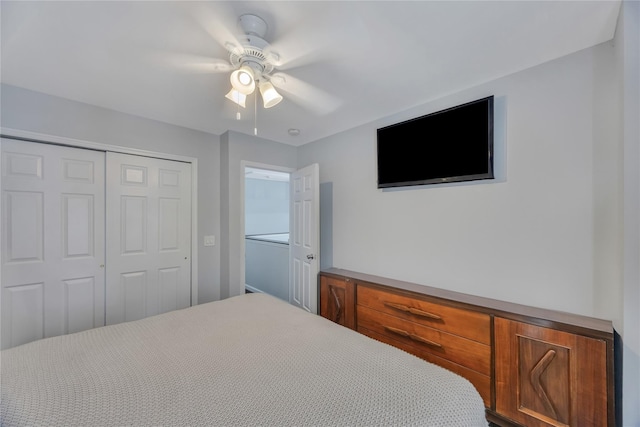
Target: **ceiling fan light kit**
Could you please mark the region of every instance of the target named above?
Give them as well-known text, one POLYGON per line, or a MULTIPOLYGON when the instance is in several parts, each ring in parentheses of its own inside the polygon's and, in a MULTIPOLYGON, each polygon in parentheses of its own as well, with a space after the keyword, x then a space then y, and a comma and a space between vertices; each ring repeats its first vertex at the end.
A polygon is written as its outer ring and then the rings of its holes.
POLYGON ((240 106, 245 107, 246 96, 254 93, 257 83, 263 100, 263 108, 270 108, 281 102, 283 98, 269 81, 275 67, 271 59, 278 60, 279 56, 273 53, 267 53, 270 44, 264 39, 267 29, 267 23, 261 18, 252 14, 245 14, 239 17, 238 24, 244 33, 241 39, 242 48, 238 48, 234 45, 226 44, 229 51, 231 65, 236 69, 231 73, 230 80, 233 89, 225 96, 240 106))

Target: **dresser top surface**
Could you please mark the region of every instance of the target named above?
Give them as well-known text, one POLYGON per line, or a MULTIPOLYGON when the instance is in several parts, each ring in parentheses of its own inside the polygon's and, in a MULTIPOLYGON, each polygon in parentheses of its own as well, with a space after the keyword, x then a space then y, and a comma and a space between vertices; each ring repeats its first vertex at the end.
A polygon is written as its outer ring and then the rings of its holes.
POLYGON ((469 306, 478 310, 508 317, 524 317, 530 319, 536 319, 539 325, 552 327, 555 322, 561 324, 590 331, 605 338, 613 338, 613 327, 611 321, 570 313, 554 310, 535 307, 478 296, 448 290, 430 286, 383 277, 337 268, 330 268, 320 272, 321 275, 333 276, 352 279, 397 290, 405 291, 420 295, 442 299, 458 304, 469 306))

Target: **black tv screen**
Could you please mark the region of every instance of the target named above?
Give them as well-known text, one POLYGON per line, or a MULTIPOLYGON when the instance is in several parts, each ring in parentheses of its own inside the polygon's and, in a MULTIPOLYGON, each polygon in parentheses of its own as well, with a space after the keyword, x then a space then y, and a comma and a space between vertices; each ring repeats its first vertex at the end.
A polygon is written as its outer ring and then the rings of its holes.
POLYGON ((378 129, 377 134, 377 158, 378 188, 394 187, 468 181, 494 178, 493 157, 493 96, 485 98, 378 129))

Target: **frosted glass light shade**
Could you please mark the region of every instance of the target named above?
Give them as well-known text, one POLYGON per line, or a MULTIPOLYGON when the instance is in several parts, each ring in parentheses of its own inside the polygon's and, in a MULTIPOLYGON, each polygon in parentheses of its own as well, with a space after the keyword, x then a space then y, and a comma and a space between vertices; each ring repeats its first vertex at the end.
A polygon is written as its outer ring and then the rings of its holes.
POLYGON ((283 98, 276 90, 273 85, 269 82, 264 82, 259 85, 259 89, 263 99, 264 108, 266 109, 274 106, 278 104, 283 98))
POLYGON ((234 89, 241 93, 245 95, 251 94, 255 89, 255 81, 253 71, 251 68, 245 65, 236 70, 231 74, 230 79, 231 84, 234 89))
POLYGON ((242 107, 245 108, 246 99, 246 95, 232 88, 225 96, 228 100, 229 99, 237 104, 242 107))

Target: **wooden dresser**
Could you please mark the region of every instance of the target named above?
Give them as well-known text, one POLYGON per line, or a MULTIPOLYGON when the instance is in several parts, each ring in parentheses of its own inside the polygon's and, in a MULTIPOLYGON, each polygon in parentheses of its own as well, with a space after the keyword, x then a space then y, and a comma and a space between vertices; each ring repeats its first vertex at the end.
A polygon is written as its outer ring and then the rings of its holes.
POLYGON ((450 370, 468 379, 477 389, 485 402, 487 419, 494 424, 506 426, 616 426, 614 378, 614 330, 611 322, 587 317, 504 302, 341 269, 331 269, 320 272, 320 315, 372 338, 397 347, 450 370))

